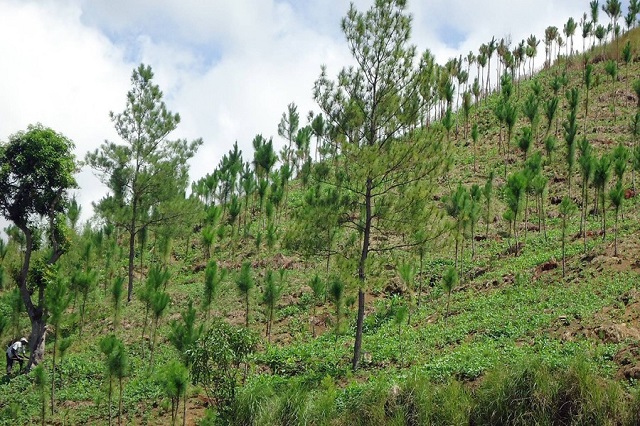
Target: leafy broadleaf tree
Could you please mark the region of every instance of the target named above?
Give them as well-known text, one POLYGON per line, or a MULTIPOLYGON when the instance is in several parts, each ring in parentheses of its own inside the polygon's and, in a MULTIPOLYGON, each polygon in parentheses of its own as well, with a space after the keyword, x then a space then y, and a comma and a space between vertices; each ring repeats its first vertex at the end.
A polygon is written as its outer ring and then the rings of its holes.
POLYGON ((352 197, 350 221, 344 224, 361 236, 356 272, 359 279, 357 322, 352 364, 353 370, 357 369, 360 362, 369 254, 383 249, 388 251, 398 247, 390 243, 384 247, 372 244, 372 233, 391 234, 418 223, 434 222, 436 210, 424 207, 435 187, 434 179, 442 175, 448 163, 444 158, 443 146, 439 139, 418 126, 426 111, 424 103, 418 102, 421 76, 425 69, 425 61, 420 61, 415 67, 416 48, 408 45, 411 19, 405 12, 405 2, 401 0, 379 0, 368 12, 358 12, 353 4, 341 24, 348 46, 358 66, 342 69, 336 82, 328 78, 325 66, 314 88, 314 97, 333 129, 341 155, 335 158, 335 166, 324 181, 352 197))
POLYGON ((162 99, 164 95, 153 81, 154 75, 150 67, 142 64, 131 73, 132 88, 127 94, 126 108, 120 113, 110 112, 110 117, 123 144, 105 141, 100 148, 86 154, 86 162, 97 174, 110 191, 97 205, 97 212, 126 231, 129 237, 128 280, 127 301, 132 301, 136 237, 143 230, 156 225, 166 225, 187 215, 195 209, 186 209, 184 195, 188 178, 187 160, 192 157, 202 143, 200 139, 190 142, 183 140, 172 141, 167 138, 180 122, 180 116, 169 111, 162 99))
POLYGON ((36 125, 10 136, 8 143, 0 145, 0 214, 13 223, 24 240, 23 249, 22 264, 15 280, 23 303, 31 323, 29 369, 43 360, 45 346, 46 324, 48 314, 45 292, 47 282, 44 278, 44 272, 60 258, 68 249, 68 240, 66 236, 66 221, 62 215, 66 209, 68 201, 68 190, 76 186, 76 182, 73 176, 76 166, 72 152, 73 143, 64 136, 40 125, 36 125), (48 242, 48 252, 37 259, 37 266, 32 267, 32 256, 40 244, 39 228, 44 223, 46 230, 46 238, 48 242))
POLYGON ((215 318, 206 332, 196 340, 192 350, 187 352, 193 383, 202 385, 207 395, 215 404, 218 414, 223 419, 223 424, 227 424, 237 417, 233 412, 233 405, 241 371, 241 365, 247 363, 247 357, 256 350, 258 339, 249 329, 230 325, 221 319, 215 318))

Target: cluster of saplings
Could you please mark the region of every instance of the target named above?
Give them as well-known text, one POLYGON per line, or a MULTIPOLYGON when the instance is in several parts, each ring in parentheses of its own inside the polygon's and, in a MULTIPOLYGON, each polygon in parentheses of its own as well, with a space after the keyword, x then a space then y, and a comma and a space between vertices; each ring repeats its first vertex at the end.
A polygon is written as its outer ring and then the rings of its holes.
MULTIPOLYGON (((621 2, 608 0, 602 9, 612 20, 609 28, 598 24, 599 2, 591 2, 591 19, 582 17, 583 54, 572 49, 576 22, 570 18, 563 31, 568 40, 564 62, 560 51, 565 44, 555 26, 545 31, 546 71, 534 77, 538 41, 534 35, 511 51, 508 39, 481 45, 479 54, 453 59, 440 67, 428 50, 416 61, 416 48, 409 45, 411 21, 401 0, 384 0, 365 13, 352 7, 341 24, 358 67, 343 69, 337 80, 330 79, 324 66, 313 90, 321 113, 308 113, 308 124, 302 127, 296 105, 290 103, 277 129, 286 143, 278 155, 271 140, 257 134, 253 141, 253 159, 246 162, 236 143, 212 173, 188 187, 188 161, 203 142, 168 139, 181 118, 167 109, 149 66, 135 68, 124 112, 110 114, 122 144, 107 142, 84 159, 108 188, 108 194, 95 205, 95 220, 77 235, 80 208, 68 192, 77 186, 73 175, 77 168, 71 140, 39 124, 16 134, 0 147, 0 211, 13 225, 6 229, 10 243, 0 245, 0 289, 15 285, 7 297, 12 313, 0 317, 0 336, 23 332, 20 318, 25 312, 30 320, 30 363, 43 396, 41 417, 45 421, 45 387, 48 382, 50 410, 54 414, 56 384, 64 382, 55 369, 75 339, 84 339, 87 303, 99 289, 112 308, 109 335, 98 342, 106 368, 105 379, 109 422, 115 405, 121 423, 126 380, 131 374, 131 323, 121 326, 124 301, 143 305, 141 356, 171 401, 171 420, 186 419, 188 383, 199 384, 224 420, 268 424, 276 414, 284 425, 316 417, 319 423, 350 418, 372 425, 394 421, 425 425, 444 417, 476 424, 554 422, 574 418, 596 423, 605 416, 631 422, 636 405, 614 405, 621 392, 615 383, 601 383, 579 365, 563 372, 554 384, 547 366, 524 367, 509 376, 491 373, 473 394, 456 383, 435 387, 421 379, 391 387, 384 385, 339 394, 329 378, 319 392, 292 387, 283 393, 269 383, 260 389, 238 388, 249 373, 247 357, 260 347, 250 319, 252 294, 258 280, 261 288, 267 341, 271 341, 276 305, 287 288, 284 269, 260 270, 253 261, 271 257, 275 250, 287 250, 321 264, 308 283, 313 298, 312 333, 315 338, 316 309, 330 298, 335 306, 335 334, 339 334, 347 287, 358 291, 348 305, 357 305, 352 367, 356 371, 361 361, 366 294, 389 253, 396 255, 398 276, 409 290, 397 301, 395 320, 399 326, 422 301, 424 258, 451 243, 455 265, 439 274, 448 297, 461 279, 466 279, 465 248, 470 242, 473 261, 480 219, 484 221, 485 238, 489 238, 496 213, 502 211, 511 252, 517 257, 525 248, 533 214, 538 224, 533 227, 547 239, 548 204, 556 204, 562 231, 562 272, 566 273, 564 246, 570 221, 580 207, 580 238, 607 238, 607 210, 614 211, 614 251, 617 256, 617 231, 625 197, 635 191, 635 172, 640 171, 640 81, 618 76, 619 65, 631 66, 636 48, 630 39, 619 49, 621 2), (204 261, 204 285, 197 308, 190 301, 165 337, 158 334, 171 307, 170 270, 175 262, 204 261), (610 124, 625 123, 627 139, 608 150, 594 144, 595 130, 588 122, 599 118, 590 109, 590 93, 602 86, 601 75, 610 77, 610 124), (231 326, 211 312, 227 277, 235 283, 244 309, 244 327, 231 326), (456 140, 473 142, 473 180, 487 179, 484 184, 458 185, 448 193, 459 160, 451 154, 456 140), (162 336, 171 342, 179 355, 177 360, 156 368, 156 348, 162 336), (630 117, 617 103, 620 91, 636 94, 638 106, 630 117), (478 172, 477 146, 480 139, 499 162, 485 161, 486 169, 478 172), (610 32, 613 47, 583 47, 591 36, 602 42, 610 32), (48 329, 51 355, 50 377, 42 370, 48 329), (491 97, 491 57, 497 52, 495 96, 491 97), (564 184, 555 198, 549 196, 549 176, 564 184), (458 411, 443 402, 450 397, 463 404, 458 411), (477 77, 468 84, 472 64, 477 63, 477 77), (73 322, 73 332, 60 333, 66 322, 73 322), (603 75, 594 59, 605 59, 603 75), (559 65, 552 68, 555 43, 559 65), (579 188, 572 188, 579 168, 579 188), (591 222, 599 216, 598 230, 591 222)), ((639 2, 630 2, 627 31, 635 27, 639 2)))

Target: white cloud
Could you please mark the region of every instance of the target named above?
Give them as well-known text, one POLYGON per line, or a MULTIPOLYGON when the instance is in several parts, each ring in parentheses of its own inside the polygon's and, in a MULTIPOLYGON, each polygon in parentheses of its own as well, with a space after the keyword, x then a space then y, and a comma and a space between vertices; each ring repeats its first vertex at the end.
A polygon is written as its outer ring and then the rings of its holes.
MULTIPOLYGON (((72 4, 60 3, 36 3, 12 1, 0 2, 0 14, 3 18, 3 23, 0 27, 0 56, 3 60, 2 75, 0 82, 0 139, 5 140, 12 134, 25 128, 30 124, 39 122, 64 134, 76 143, 76 156, 82 158, 87 150, 97 148, 104 138, 113 138, 114 131, 108 116, 108 111, 120 105, 126 92, 130 65, 123 62, 121 50, 112 44, 96 30, 78 25, 79 9, 72 4)), ((90 173, 84 173, 79 177, 83 188, 78 197, 88 211, 90 202, 99 198, 95 189, 99 185, 90 173)))
MULTIPOLYGON (((341 0, 278 1, 274 0, 180 0, 0 0, 0 56, 4 63, 0 83, 0 140, 25 127, 30 123, 41 122, 72 138, 76 142, 78 158, 95 148, 105 139, 118 140, 107 113, 124 109, 131 70, 141 62, 151 65, 170 109, 181 114, 182 120, 174 136, 192 139, 203 137, 205 144, 192 162, 192 177, 196 178, 212 171, 219 159, 237 140, 248 161, 251 155, 251 141, 258 132, 281 143, 276 134, 277 124, 288 103, 295 101, 303 118, 315 105, 312 98, 312 87, 322 64, 327 64, 330 75, 334 76, 350 60, 339 22, 348 9, 348 3, 341 0)), ((570 15, 577 20, 588 7, 588 0, 495 0, 484 2, 434 0, 428 2, 408 1, 408 11, 414 14, 413 41, 421 52, 428 46, 441 62, 470 50, 476 52, 481 43, 510 34, 514 43, 534 32, 541 39, 546 26, 552 24, 561 27, 570 15), (444 27, 466 36, 456 52, 441 40, 444 27)), ((103 196, 89 170, 79 176, 81 185, 80 200, 88 213, 89 203, 103 196)), ((368 8, 373 0, 356 0, 356 6, 361 10, 368 8)))

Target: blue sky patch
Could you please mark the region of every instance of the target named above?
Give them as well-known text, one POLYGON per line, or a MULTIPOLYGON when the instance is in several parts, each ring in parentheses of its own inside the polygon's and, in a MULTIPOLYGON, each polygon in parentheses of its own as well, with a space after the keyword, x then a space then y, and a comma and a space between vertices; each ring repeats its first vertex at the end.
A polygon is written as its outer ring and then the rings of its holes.
POLYGON ((467 38, 468 34, 455 27, 452 26, 445 23, 439 26, 436 32, 439 40, 443 43, 449 48, 458 50, 460 46, 467 38))

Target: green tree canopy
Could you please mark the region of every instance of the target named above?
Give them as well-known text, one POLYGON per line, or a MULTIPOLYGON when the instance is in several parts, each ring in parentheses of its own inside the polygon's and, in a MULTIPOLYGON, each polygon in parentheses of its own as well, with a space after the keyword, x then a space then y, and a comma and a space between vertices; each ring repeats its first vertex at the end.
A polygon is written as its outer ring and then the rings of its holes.
POLYGON ((0 145, 0 215, 13 222, 23 235, 25 251, 17 281, 21 297, 31 322, 32 329, 30 339, 31 357, 29 363, 29 367, 40 362, 44 354, 44 343, 47 312, 47 305, 45 296, 46 280, 44 274, 48 266, 54 264, 68 248, 66 221, 63 215, 68 205, 69 197, 68 190, 77 186, 73 175, 76 169, 75 161, 72 151, 74 145, 69 139, 51 129, 38 124, 12 135, 7 143, 0 145), (40 231, 45 228, 50 251, 37 265, 30 275, 32 253, 39 247, 40 231), (28 276, 31 285, 37 289, 32 293, 33 287, 28 288, 28 276))

